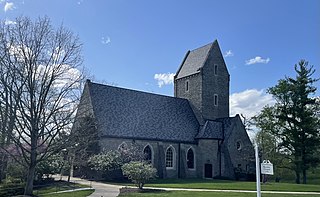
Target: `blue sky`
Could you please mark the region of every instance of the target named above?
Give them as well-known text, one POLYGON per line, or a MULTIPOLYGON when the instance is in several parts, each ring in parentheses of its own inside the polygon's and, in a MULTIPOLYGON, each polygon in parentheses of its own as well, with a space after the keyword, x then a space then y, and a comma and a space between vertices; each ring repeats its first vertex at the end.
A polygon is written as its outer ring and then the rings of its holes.
POLYGON ((78 35, 83 44, 84 65, 94 77, 96 81, 102 81, 128 88, 168 95, 173 95, 173 86, 170 78, 177 70, 186 52, 204 45, 218 39, 221 49, 224 54, 231 78, 230 94, 231 98, 231 114, 240 113, 251 116, 264 105, 273 102, 271 97, 265 94, 266 88, 274 86, 281 77, 294 75, 293 65, 301 59, 305 59, 317 69, 315 77, 320 77, 320 1, 316 0, 300 1, 289 0, 247 1, 227 0, 223 1, 213 0, 176 1, 168 0, 155 1, 143 0, 67 0, 56 0, 52 1, 44 0, 0 0, 0 18, 8 22, 14 21, 15 17, 23 15, 33 18, 40 16, 48 16, 56 26, 62 24, 78 35), (158 81, 163 80, 160 88, 158 81))

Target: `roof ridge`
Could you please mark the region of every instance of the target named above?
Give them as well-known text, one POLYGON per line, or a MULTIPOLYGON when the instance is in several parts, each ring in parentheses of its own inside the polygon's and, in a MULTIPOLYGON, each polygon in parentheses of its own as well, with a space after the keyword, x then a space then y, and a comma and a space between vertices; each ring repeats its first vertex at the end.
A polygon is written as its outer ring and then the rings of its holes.
MULTIPOLYGON (((199 47, 189 51, 192 52, 200 49, 203 48, 207 47, 209 45, 213 45, 214 42, 211 42, 209 43, 199 47)), ((210 48, 211 48, 211 47, 210 46, 210 48)))
POLYGON ((183 98, 182 98, 171 96, 159 94, 148 92, 143 91, 139 90, 130 89, 128 88, 120 87, 104 84, 94 82, 90 81, 89 83, 92 85, 96 85, 103 86, 110 88, 121 89, 121 90, 134 92, 147 94, 157 96, 172 98, 178 100, 185 100, 189 101, 187 99, 183 98))
POLYGON ((209 49, 203 62, 202 63, 201 68, 203 68, 203 67, 206 63, 210 54, 210 53, 212 50, 213 46, 215 42, 212 42, 209 49))
POLYGON ((211 52, 215 46, 216 45, 218 45, 217 40, 214 40, 214 41, 202 46, 192 50, 189 50, 185 56, 177 72, 175 75, 174 80, 175 80, 190 76, 199 72, 200 69, 203 68, 206 63, 207 62, 211 52))

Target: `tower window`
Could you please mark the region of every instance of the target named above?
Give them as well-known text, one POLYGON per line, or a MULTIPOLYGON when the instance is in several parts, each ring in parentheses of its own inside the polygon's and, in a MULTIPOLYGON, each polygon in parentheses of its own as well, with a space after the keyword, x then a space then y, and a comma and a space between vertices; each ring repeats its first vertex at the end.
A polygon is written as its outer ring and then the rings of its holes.
POLYGON ((241 144, 241 142, 239 141, 237 141, 236 144, 237 151, 238 149, 240 151, 242 147, 241 144))
POLYGON ((217 75, 218 73, 218 65, 214 65, 214 74, 217 75))
POLYGON ((189 81, 187 80, 185 84, 185 91, 188 92, 189 90, 189 81))
POLYGON ((218 106, 218 95, 216 93, 214 96, 214 105, 217 106, 218 106))

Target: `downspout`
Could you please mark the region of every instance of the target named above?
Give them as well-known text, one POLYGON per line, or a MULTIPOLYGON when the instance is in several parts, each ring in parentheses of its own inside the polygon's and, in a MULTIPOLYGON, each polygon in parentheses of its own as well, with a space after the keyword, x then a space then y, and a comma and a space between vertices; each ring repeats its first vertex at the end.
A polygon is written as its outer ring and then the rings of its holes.
POLYGON ((178 178, 181 178, 181 174, 180 163, 180 155, 181 143, 179 143, 178 150, 178 166, 177 164, 178 168, 178 178))
POLYGON ((220 140, 218 141, 219 145, 219 150, 218 148, 219 152, 219 175, 221 179, 222 175, 222 147, 221 147, 224 141, 225 137, 225 124, 222 120, 221 124, 222 122, 222 138, 221 142, 220 140))
POLYGON ((222 164, 222 160, 221 156, 222 158, 221 149, 221 142, 223 141, 218 140, 218 144, 219 158, 219 176, 221 179, 222 175, 222 168, 221 170, 222 165, 221 162, 222 164))

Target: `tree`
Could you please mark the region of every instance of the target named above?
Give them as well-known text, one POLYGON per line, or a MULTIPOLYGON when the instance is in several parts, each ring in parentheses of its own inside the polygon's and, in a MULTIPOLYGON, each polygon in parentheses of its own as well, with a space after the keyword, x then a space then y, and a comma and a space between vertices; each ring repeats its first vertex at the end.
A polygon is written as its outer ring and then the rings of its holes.
POLYGON ((261 130, 257 134, 255 139, 258 145, 261 158, 261 160, 270 160, 274 165, 274 175, 278 181, 282 176, 284 172, 294 170, 294 166, 290 162, 291 156, 282 149, 277 146, 279 141, 277 137, 273 134, 280 130, 282 127, 278 124, 274 109, 273 107, 267 106, 263 108, 263 109, 259 115, 253 117, 254 124, 261 130))
POLYGON ((3 21, 0 26, 0 90, 5 93, 0 95, 1 115, 1 132, 6 140, 2 148, 5 151, 28 170, 25 194, 32 195, 35 172, 37 164, 59 151, 61 142, 56 139, 60 134, 69 131, 71 126, 80 94, 80 86, 83 80, 83 76, 79 69, 82 62, 81 53, 81 45, 77 37, 73 35, 70 31, 61 26, 57 30, 52 27, 48 18, 40 18, 34 21, 26 17, 21 17, 16 19, 15 25, 6 25, 3 21), (12 155, 7 148, 9 144, 13 144, 18 151, 18 155, 12 155))
POLYGON ((100 151, 98 140, 98 134, 96 128, 96 122, 92 116, 88 115, 79 114, 78 110, 78 119, 74 123, 72 129, 70 133, 67 133, 64 137, 68 140, 62 145, 64 151, 66 155, 69 168, 68 182, 73 175, 73 169, 75 165, 81 168, 88 165, 88 161, 89 157, 95 154, 100 151))
POLYGON ((99 171, 108 171, 118 169, 123 165, 123 160, 119 151, 110 151, 106 152, 101 152, 100 154, 94 155, 91 157, 90 157, 88 162, 92 169, 99 171))
POLYGON ((46 178, 49 178, 49 175, 56 174, 60 173, 60 169, 61 169, 63 164, 63 160, 62 155, 58 154, 55 154, 45 160, 43 160, 37 164, 36 171, 37 179, 40 180, 45 174, 46 178))
POLYGON ((141 147, 136 144, 123 144, 118 148, 120 149, 116 150, 104 151, 98 154, 94 155, 90 157, 88 162, 92 169, 99 171, 108 171, 120 169, 123 165, 132 161, 142 161, 146 158, 143 152, 141 147))
POLYGON ((143 189, 144 184, 150 179, 155 178, 156 176, 157 170, 150 164, 149 164, 144 161, 131 161, 131 162, 124 164, 121 168, 124 176, 126 176, 136 184, 136 185, 139 189, 143 189))
POLYGON ((311 165, 315 165, 319 163, 319 156, 318 152, 320 144, 319 122, 319 118, 317 115, 319 107, 316 99, 311 96, 316 93, 316 88, 313 84, 319 79, 311 78, 315 71, 312 66, 308 66, 308 62, 301 60, 298 65, 295 65, 295 70, 297 74, 295 78, 287 77, 284 79, 279 80, 277 85, 268 89, 268 92, 274 96, 276 103, 273 107, 265 108, 260 115, 260 119, 258 125, 262 130, 267 131, 276 137, 278 149, 290 159, 296 175, 296 183, 300 183, 300 175, 303 174, 303 184, 307 181, 306 172, 311 165))

